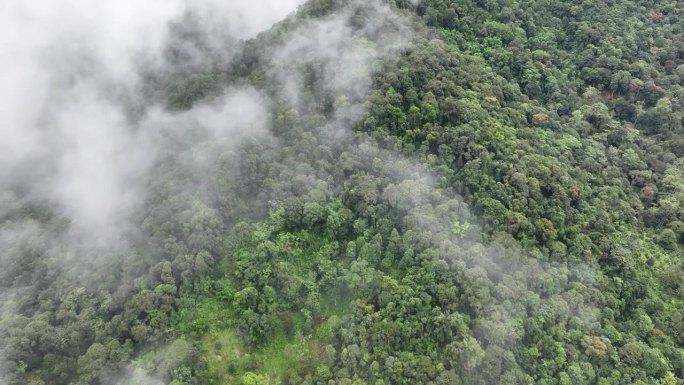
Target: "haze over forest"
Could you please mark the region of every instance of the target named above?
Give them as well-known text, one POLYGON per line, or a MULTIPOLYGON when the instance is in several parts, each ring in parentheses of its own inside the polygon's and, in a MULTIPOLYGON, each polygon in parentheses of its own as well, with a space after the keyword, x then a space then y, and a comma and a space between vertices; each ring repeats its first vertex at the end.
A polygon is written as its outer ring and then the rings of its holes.
POLYGON ((613 384, 684 385, 684 4, 683 0, 514 1, 492 0, 107 0, 1 1, 0 6, 0 309, 0 385, 236 384, 241 385, 372 385, 613 384))

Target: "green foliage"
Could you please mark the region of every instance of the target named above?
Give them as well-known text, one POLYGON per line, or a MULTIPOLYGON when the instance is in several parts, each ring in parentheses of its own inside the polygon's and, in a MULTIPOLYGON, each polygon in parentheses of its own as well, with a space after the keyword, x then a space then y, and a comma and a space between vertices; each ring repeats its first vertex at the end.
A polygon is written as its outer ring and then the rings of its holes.
MULTIPOLYGON (((300 16, 245 44, 232 62, 214 73, 169 75, 164 92, 170 106, 181 110, 215 94, 229 81, 253 85, 270 98, 273 141, 246 141, 230 151, 206 149, 207 173, 197 173, 184 165, 183 156, 170 149, 154 178, 144 212, 140 213, 141 240, 132 253, 112 261, 116 275, 89 287, 74 287, 57 278, 35 248, 22 251, 26 265, 9 267, 0 277, 31 281, 37 294, 0 317, 0 375, 12 374, 7 383, 93 384, 125 373, 132 357, 138 357, 135 368, 172 384, 573 384, 677 384, 684 375, 684 167, 682 30, 683 8, 675 1, 649 3, 629 0, 580 2, 542 1, 521 2, 424 0, 419 3, 397 1, 415 30, 414 43, 397 57, 377 63, 369 98, 332 92, 319 81, 329 68, 320 62, 289 69, 306 79, 300 107, 291 109, 277 94, 287 86, 263 67, 269 51, 300 21, 334 13, 339 1, 308 2, 300 16), (339 129, 351 104, 368 107, 352 133, 339 129)), ((54 225, 48 214, 31 214, 31 208, 17 208, 5 217, 34 215, 37 222, 54 225)), ((362 7, 352 16, 363 18, 362 7)))
POLYGON ((249 372, 244 375, 243 375, 241 379, 243 385, 269 385, 270 382, 267 376, 261 375, 256 374, 251 372, 249 372))

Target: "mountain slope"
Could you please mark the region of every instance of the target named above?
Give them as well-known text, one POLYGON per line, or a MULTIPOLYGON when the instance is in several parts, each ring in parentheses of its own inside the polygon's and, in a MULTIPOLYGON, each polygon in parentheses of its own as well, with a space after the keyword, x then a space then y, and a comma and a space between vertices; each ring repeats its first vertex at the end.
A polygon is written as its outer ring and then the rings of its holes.
POLYGON ((680 1, 652 3, 637 1, 566 3, 545 0, 524 3, 425 0, 419 3, 311 0, 291 16, 251 40, 217 44, 199 14, 188 14, 173 24, 162 67, 141 68, 140 104, 128 107, 138 130, 150 133, 156 154, 142 178, 146 193, 121 249, 74 249, 58 243, 75 223, 52 203, 25 194, 20 179, 4 197, 2 244, 10 247, 3 279, 0 376, 6 383, 63 384, 171 383, 176 384, 678 384, 684 376, 683 290, 684 184, 682 101, 684 58, 680 1), (88 280, 73 278, 81 267, 64 263, 63 255, 94 263, 88 280))

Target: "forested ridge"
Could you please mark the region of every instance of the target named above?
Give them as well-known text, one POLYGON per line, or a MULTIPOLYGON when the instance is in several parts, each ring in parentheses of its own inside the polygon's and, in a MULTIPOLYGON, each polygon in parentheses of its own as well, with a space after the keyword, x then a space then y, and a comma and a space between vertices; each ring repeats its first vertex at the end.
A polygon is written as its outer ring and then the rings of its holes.
POLYGON ((0 382, 8 384, 237 384, 248 385, 541 384, 684 384, 684 3, 680 1, 431 0, 405 1, 309 0, 292 15, 252 39, 215 44, 199 16, 190 14, 168 27, 172 41, 164 50, 165 69, 143 68, 138 91, 149 104, 130 102, 129 114, 142 130, 159 131, 160 148, 145 183, 145 201, 122 236, 127 247, 81 249, 67 246, 80 240, 65 236, 73 222, 48 201, 29 194, 22 178, 17 178, 0 194, 0 262, 0 382), (211 124, 224 124, 215 104, 225 99, 235 128, 218 137, 211 124), (258 109, 242 101, 258 100, 258 109))

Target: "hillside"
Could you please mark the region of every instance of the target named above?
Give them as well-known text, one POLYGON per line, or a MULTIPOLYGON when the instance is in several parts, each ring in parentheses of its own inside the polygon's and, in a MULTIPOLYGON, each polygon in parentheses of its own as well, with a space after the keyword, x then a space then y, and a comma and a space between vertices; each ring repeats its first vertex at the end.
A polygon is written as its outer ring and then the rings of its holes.
MULTIPOLYGON (((0 263, 0 384, 120 384, 357 385, 536 384, 684 384, 684 5, 683 1, 429 0, 311 0, 259 14, 244 1, 224 8, 208 0, 206 8, 140 9, 126 39, 86 22, 81 43, 43 45, 34 29, 7 66, 9 90, 5 94, 8 143, 0 145, 0 263), (36 56, 43 60, 34 72, 14 76, 36 56), (220 12, 242 15, 227 25, 220 12)), ((64 30, 64 40, 77 35, 58 20, 45 36, 64 30)), ((41 14, 15 4, 18 29, 23 16, 41 14)), ((117 15, 103 13, 102 20, 115 20, 117 15)))

